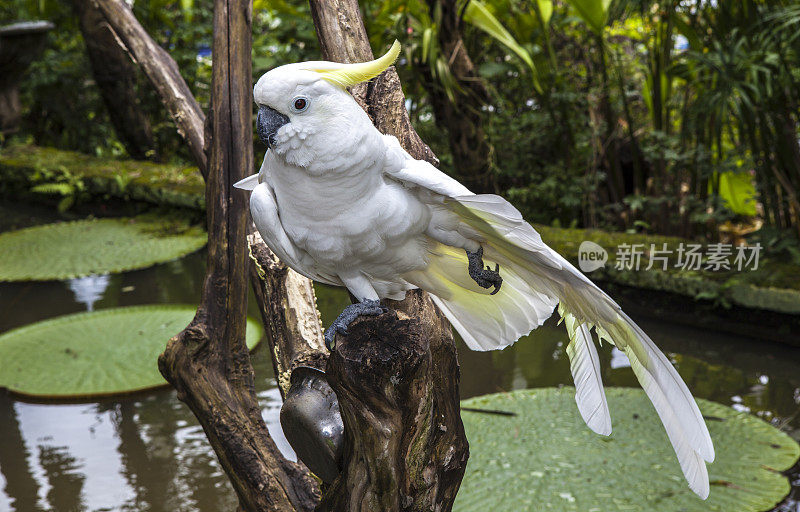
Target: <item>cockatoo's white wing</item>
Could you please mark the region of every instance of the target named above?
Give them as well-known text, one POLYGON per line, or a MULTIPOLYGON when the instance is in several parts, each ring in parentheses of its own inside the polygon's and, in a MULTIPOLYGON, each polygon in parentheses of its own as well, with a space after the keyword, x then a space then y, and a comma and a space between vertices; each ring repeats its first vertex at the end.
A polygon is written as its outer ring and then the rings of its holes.
POLYGON ((268 183, 264 182, 257 185, 252 191, 250 199, 251 214, 255 224, 265 243, 283 263, 302 275, 309 278, 327 284, 342 286, 342 284, 338 277, 319 271, 310 256, 301 249, 294 245, 281 224, 274 193, 268 183))
POLYGON ((594 327, 600 338, 611 342, 628 356, 633 370, 653 404, 663 423, 691 489, 703 498, 708 497, 709 485, 705 462, 714 460, 713 445, 702 416, 692 396, 675 369, 649 338, 620 308, 614 301, 567 261, 544 243, 539 235, 510 203, 496 195, 475 195, 431 165, 411 158, 392 137, 386 136, 388 163, 385 174, 410 188, 418 189, 419 198, 436 208, 440 206, 454 216, 453 229, 482 244, 486 261, 499 263, 504 281, 499 294, 490 295, 462 277, 467 264, 463 252, 433 243, 428 269, 419 276, 409 276, 409 280, 439 296, 434 299, 471 348, 486 350, 507 346, 542 323, 550 314, 542 315, 557 303, 571 340, 568 348, 579 410, 589 426, 598 433, 608 434, 612 426, 600 376, 598 359, 589 330, 594 327))
POLYGON ((295 245, 286 233, 281 223, 276 199, 269 182, 265 180, 269 176, 264 172, 250 176, 236 183, 235 187, 246 190, 251 190, 250 203, 251 215, 258 231, 266 244, 282 262, 305 277, 327 284, 341 286, 342 284, 338 277, 322 272, 318 269, 309 255, 295 245), (263 180, 260 184, 259 179, 263 180))

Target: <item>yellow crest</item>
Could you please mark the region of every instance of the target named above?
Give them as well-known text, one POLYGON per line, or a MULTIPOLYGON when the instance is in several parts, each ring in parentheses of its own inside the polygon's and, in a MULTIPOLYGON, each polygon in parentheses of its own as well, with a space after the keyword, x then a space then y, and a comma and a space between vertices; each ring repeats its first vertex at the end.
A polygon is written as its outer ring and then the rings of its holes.
POLYGON ((401 46, 396 39, 392 46, 386 54, 379 58, 368 62, 347 64, 325 62, 323 66, 315 66, 309 69, 320 74, 323 79, 335 85, 346 88, 371 79, 377 76, 393 64, 396 60, 400 52, 401 46))

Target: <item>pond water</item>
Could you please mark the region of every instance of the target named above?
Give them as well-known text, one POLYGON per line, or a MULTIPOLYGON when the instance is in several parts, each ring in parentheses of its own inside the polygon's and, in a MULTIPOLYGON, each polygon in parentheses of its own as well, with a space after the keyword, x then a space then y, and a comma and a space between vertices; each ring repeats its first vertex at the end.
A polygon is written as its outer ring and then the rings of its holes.
MULTIPOLYGON (((14 399, 0 390, 0 511, 216 511, 236 509, 236 498, 193 415, 169 388, 123 398, 76 404, 30 403, 14 399)), ((751 338, 737 337, 675 325, 661 319, 635 318, 672 360, 695 395, 755 414, 800 440, 800 349, 751 338)), ((0 283, 0 332, 47 318, 84 310, 153 303, 198 303, 205 262, 202 251, 177 261, 138 271, 59 282, 31 283, 0 283)), ((549 322, 526 339, 501 352, 477 353, 459 343, 462 397, 530 387, 571 385, 564 328, 549 322)), ((258 349, 253 353, 258 395, 268 425, 280 448, 293 457, 278 424, 280 397, 275 385, 268 350, 258 349)), ((599 350, 605 384, 616 386, 637 386, 624 354, 606 345, 599 350)), ((342 289, 318 288, 319 306, 327 325, 348 299, 342 289)), ((27 209, 21 214, 0 215, 0 231, 48 221, 47 215, 27 209)), ((790 498, 775 510, 800 512, 800 505, 790 498)), ((792 477, 800 485, 797 472, 792 477)))

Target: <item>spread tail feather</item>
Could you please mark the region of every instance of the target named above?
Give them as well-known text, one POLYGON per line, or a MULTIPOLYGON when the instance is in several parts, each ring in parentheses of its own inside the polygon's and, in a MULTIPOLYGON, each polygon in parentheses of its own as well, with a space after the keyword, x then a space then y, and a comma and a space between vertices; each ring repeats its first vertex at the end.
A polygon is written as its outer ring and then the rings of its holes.
POLYGON ((494 195, 474 195, 445 200, 445 204, 459 219, 465 232, 476 232, 480 235, 486 262, 499 263, 503 284, 499 294, 492 296, 469 281, 466 271, 468 261, 461 251, 434 243, 427 269, 408 276, 408 281, 434 294, 434 300, 471 348, 478 350, 502 349, 542 324, 557 303, 569 333, 570 343, 567 349, 576 386, 576 400, 581 415, 592 430, 602 434, 610 434, 611 424, 599 370, 599 362, 590 331, 594 327, 600 339, 610 341, 628 356, 633 370, 660 417, 690 488, 704 500, 709 494, 709 484, 705 461, 714 461, 714 448, 704 420, 689 390, 669 361, 646 334, 626 315, 614 301, 563 258, 544 243, 538 234, 506 200, 494 195))
POLYGON ((599 434, 609 436, 612 430, 610 414, 603 387, 600 370, 599 357, 591 335, 590 328, 585 324, 579 324, 573 315, 567 313, 563 316, 570 339, 566 351, 570 359, 570 367, 576 389, 576 402, 580 413, 589 428, 599 434))

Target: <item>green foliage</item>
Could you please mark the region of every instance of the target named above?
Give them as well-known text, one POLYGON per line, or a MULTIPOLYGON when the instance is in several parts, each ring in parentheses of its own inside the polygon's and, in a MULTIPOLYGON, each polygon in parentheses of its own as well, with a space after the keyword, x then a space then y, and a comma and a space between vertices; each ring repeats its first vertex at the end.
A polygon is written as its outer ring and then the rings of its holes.
MULTIPOLYGON (((492 96, 482 110, 497 191, 508 194, 527 216, 540 222, 658 232, 696 238, 720 238, 719 225, 732 222, 798 233, 800 222, 800 153, 797 149, 800 121, 800 40, 796 29, 800 9, 786 0, 734 0, 723 2, 571 0, 566 2, 503 0, 459 2, 464 17, 461 30, 464 45, 492 96), (751 175, 757 204, 744 205, 751 192, 747 177, 751 175)), ((22 137, 33 137, 38 143, 111 156, 123 153, 95 90, 77 26, 67 3, 35 0, 13 0, 0 7, 0 19, 44 17, 57 23, 48 50, 32 69, 22 88, 26 114, 22 137), (63 101, 63 90, 71 90, 70 101, 63 101)), ((453 169, 446 131, 435 125, 429 83, 456 103, 463 92, 450 67, 452 58, 437 44, 442 16, 437 2, 394 0, 385 2, 370 0, 361 3, 371 43, 376 50, 397 37, 405 48, 398 65, 414 126, 439 156, 445 170, 459 178, 459 169, 453 169)), ((155 40, 170 52, 203 108, 209 105, 212 0, 148 0, 134 3, 135 14, 155 40)), ((320 58, 308 5, 280 0, 255 0, 253 22, 253 79, 272 67, 288 62, 320 58)), ((141 106, 153 122, 162 159, 190 158, 172 123, 149 84, 140 77, 141 106)), ((81 190, 60 185, 38 189, 40 194, 51 192, 64 209, 81 200, 81 190)))
POLYGON ((56 208, 61 214, 68 210, 85 196, 85 185, 80 177, 72 174, 68 169, 62 166, 58 166, 54 168, 42 167, 37 167, 30 180, 37 184, 29 188, 31 192, 39 194, 61 196, 56 208))
POLYGON ((206 235, 200 228, 191 226, 182 218, 160 218, 154 215, 132 218, 110 218, 50 224, 0 234, 0 281, 58 280, 93 274, 103 274, 148 267, 154 264, 172 260, 200 249, 206 242, 206 235))
POLYGON ((608 19, 608 10, 612 0, 568 0, 568 2, 577 12, 583 21, 597 34, 601 34, 605 26, 608 19))
POLYGON ((309 4, 304 2, 292 3, 281 0, 254 0, 253 69, 254 81, 270 69, 286 63, 320 58, 317 38, 311 18, 309 4))
MULTIPOLYGON (((10 331, 0 336, 0 360, 5 361, 0 367, 0 386, 22 395, 42 398, 81 399, 122 394, 167 385, 158 370, 157 359, 169 339, 186 327, 195 315, 196 307, 177 305, 152 305, 111 309, 69 315, 39 322, 10 331)), ((263 334, 258 322, 248 318, 246 339, 248 347, 254 348, 263 334)))
POLYGON ((535 4, 535 8, 538 9, 539 15, 541 18, 543 26, 547 26, 553 13, 553 4, 552 0, 536 0, 535 4))
POLYGON ((612 417, 613 432, 610 437, 599 436, 588 429, 578 414, 574 399, 574 387, 525 390, 479 397, 462 402, 463 406, 515 412, 513 417, 464 411, 462 415, 470 445, 470 461, 454 507, 457 512, 540 510, 564 511, 629 510, 704 512, 759 512, 771 508, 789 492, 790 486, 786 477, 778 472, 792 467, 800 455, 800 446, 787 435, 755 417, 709 401, 698 400, 716 448, 716 461, 708 466, 711 488, 709 500, 702 501, 688 489, 661 423, 643 391, 625 388, 607 388, 606 393, 612 417))
POLYGON ((464 11, 464 21, 473 25, 486 33, 494 39, 506 46, 525 62, 530 69, 532 75, 535 88, 541 93, 542 89, 538 79, 536 67, 528 51, 523 48, 488 9, 484 3, 476 0, 472 0, 467 5, 464 11))
POLYGON ((8 23, 15 20, 46 19, 53 22, 57 28, 48 33, 48 43, 41 57, 34 62, 20 88, 24 112, 22 127, 23 133, 32 135, 40 144, 73 148, 92 154, 120 154, 123 150, 112 129, 101 98, 97 89, 91 86, 92 75, 76 19, 68 2, 13 0, 3 3, 4 7, 0 12, 0 23, 8 23))
MULTIPOLYGON (((37 144, 75 150, 99 156, 123 156, 125 152, 112 127, 93 77, 78 24, 69 3, 50 0, 11 0, 0 9, 0 23, 18 19, 49 19, 58 28, 50 33, 47 48, 39 60, 35 61, 21 86, 24 115, 22 133, 33 137, 37 144), (65 101, 64 91, 69 91, 69 100, 65 101)), ((211 62, 213 0, 146 0, 133 3, 134 14, 155 41, 169 52, 200 105, 207 110, 210 100, 211 62)), ((253 18, 253 45, 254 79, 270 68, 283 63, 319 57, 317 43, 307 4, 286 11, 286 2, 263 2, 257 2, 253 18)), ((160 98, 143 74, 139 73, 137 87, 139 106, 151 121, 161 160, 192 160, 160 98)))

